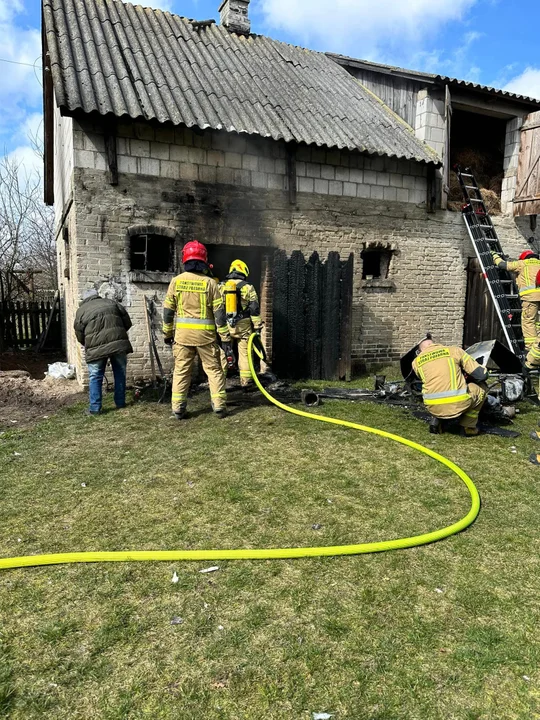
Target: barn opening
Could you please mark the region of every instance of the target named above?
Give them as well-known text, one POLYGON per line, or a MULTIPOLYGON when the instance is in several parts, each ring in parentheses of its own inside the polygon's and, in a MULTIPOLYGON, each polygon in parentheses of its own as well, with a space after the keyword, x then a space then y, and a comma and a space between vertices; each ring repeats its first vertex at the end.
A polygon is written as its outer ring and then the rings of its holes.
POLYGON ((361 253, 362 263, 362 278, 367 280, 376 279, 387 279, 392 255, 390 250, 379 247, 368 247, 361 253))
MULTIPOLYGON (((463 167, 470 167, 482 192, 488 210, 492 215, 501 211, 501 194, 504 171, 504 156, 507 119, 453 108, 451 120, 450 143, 450 168, 457 164, 463 167)), ((449 209, 460 210, 462 202, 462 193, 455 173, 450 170, 448 205, 449 209)))

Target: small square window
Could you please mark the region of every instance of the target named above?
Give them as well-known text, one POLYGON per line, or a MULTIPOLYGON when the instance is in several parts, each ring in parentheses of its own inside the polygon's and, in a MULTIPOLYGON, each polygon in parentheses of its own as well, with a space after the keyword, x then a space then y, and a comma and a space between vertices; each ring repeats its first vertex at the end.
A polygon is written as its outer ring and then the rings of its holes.
POLYGON ((130 237, 130 262, 131 270, 141 270, 155 272, 174 272, 174 240, 165 236, 149 234, 145 234, 130 237))
POLYGON ((392 252, 388 250, 376 248, 368 248, 363 251, 361 255, 363 263, 363 267, 362 278, 366 280, 377 279, 386 279, 388 275, 392 252))

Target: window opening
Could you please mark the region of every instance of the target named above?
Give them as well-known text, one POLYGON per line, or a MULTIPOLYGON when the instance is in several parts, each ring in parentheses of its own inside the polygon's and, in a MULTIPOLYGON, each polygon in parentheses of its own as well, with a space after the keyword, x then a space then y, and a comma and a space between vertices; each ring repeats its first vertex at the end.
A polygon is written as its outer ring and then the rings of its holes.
POLYGON ((140 270, 158 272, 174 272, 174 239, 169 238, 161 235, 148 234, 134 235, 130 239, 130 262, 131 270, 140 270))
POLYGON ((368 248, 363 251, 361 255, 363 263, 363 269, 362 278, 366 280, 379 279, 386 279, 388 275, 392 252, 388 250, 376 248, 368 248))

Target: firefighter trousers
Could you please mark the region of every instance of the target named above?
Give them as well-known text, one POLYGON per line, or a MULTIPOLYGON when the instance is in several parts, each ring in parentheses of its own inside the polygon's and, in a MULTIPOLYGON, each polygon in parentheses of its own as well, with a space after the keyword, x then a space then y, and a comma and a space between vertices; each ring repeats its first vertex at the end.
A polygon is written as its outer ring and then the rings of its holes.
POLYGON ((486 392, 479 386, 471 382, 468 386, 468 392, 470 396, 470 405, 460 417, 460 425, 465 428, 476 428, 479 414, 486 399, 486 392))
POLYGON ((540 337, 540 301, 529 301, 524 299, 522 302, 522 313, 521 322, 525 345, 526 349, 529 349, 533 344, 537 342, 540 337))
POLYGON ((172 392, 172 412, 179 412, 185 409, 191 382, 193 364, 197 354, 201 361, 203 369, 208 378, 209 383, 212 407, 214 411, 226 408, 226 395, 225 376, 221 367, 219 346, 214 342, 200 346, 186 346, 175 343, 173 347, 174 365, 172 392))
POLYGON ((253 327, 250 320, 248 325, 240 323, 234 328, 230 329, 231 339, 237 343, 238 355, 238 367, 240 376, 241 386, 245 387, 249 385, 252 379, 251 373, 249 368, 248 355, 248 345, 249 339, 253 331, 253 327))

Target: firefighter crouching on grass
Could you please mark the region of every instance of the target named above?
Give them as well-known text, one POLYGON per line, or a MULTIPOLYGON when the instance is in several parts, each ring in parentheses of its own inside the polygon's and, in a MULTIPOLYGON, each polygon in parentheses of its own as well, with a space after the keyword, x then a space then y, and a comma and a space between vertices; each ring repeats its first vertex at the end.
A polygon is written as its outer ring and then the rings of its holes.
POLYGON ((464 373, 477 382, 486 381, 489 372, 458 346, 443 346, 426 337, 419 345, 419 353, 412 364, 413 370, 422 382, 422 392, 424 404, 433 418, 430 424, 430 433, 442 433, 441 420, 459 419, 465 436, 474 436, 478 434, 477 422, 479 413, 485 401, 487 394, 483 388, 473 382, 467 383, 464 373))
POLYGON ((238 362, 241 386, 246 389, 251 381, 251 375, 248 359, 248 342, 253 330, 260 334, 263 324, 260 315, 260 308, 257 293, 253 285, 247 282, 249 271, 247 264, 240 260, 234 260, 230 266, 229 273, 219 286, 224 299, 227 322, 232 340, 236 341, 238 346, 238 362))
POLYGON ((536 284, 536 277, 540 269, 540 261, 539 256, 530 250, 526 250, 520 255, 518 260, 506 260, 498 253, 492 252, 494 264, 500 269, 517 273, 516 282, 522 304, 521 323, 525 346, 528 350, 540 337, 540 289, 536 284))
POLYGON ((184 272, 173 279, 170 283, 164 303, 163 316, 163 329, 166 344, 173 345, 174 367, 172 393, 172 410, 177 419, 182 419, 185 415, 194 359, 198 354, 209 382, 212 408, 219 418, 227 415, 225 378, 221 365, 216 329, 226 347, 230 344, 230 336, 226 320, 223 301, 216 280, 209 275, 210 270, 205 246, 197 241, 191 241, 184 246, 182 257, 184 272), (174 323, 176 314, 176 330, 174 323))

